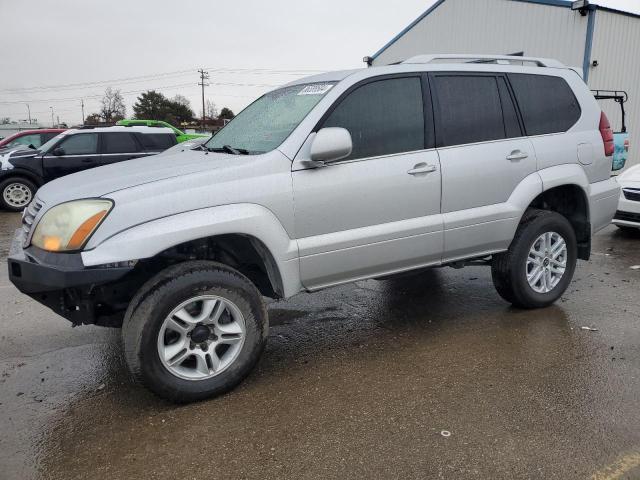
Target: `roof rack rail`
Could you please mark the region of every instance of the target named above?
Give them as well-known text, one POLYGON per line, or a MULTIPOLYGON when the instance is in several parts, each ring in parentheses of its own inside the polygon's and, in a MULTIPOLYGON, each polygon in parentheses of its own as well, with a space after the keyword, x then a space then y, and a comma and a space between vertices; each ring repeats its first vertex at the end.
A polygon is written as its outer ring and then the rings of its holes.
POLYGON ((566 68, 566 66, 557 60, 533 57, 528 57, 513 55, 494 55, 472 54, 429 54, 425 55, 419 55, 409 58, 401 63, 406 64, 446 63, 482 63, 507 64, 516 64, 520 65, 527 64, 532 64, 538 67, 559 68, 566 68))

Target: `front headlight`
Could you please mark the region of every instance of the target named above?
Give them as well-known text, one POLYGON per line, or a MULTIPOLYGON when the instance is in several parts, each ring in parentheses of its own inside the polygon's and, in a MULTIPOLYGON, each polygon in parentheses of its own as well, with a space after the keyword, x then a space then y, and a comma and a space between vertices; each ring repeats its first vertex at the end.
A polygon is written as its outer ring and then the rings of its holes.
POLYGON ((30 243, 45 250, 54 252, 80 250, 85 244, 88 239, 107 215, 113 206, 113 202, 109 200, 94 200, 82 200, 65 203, 56 206, 47 211, 38 223, 30 243))

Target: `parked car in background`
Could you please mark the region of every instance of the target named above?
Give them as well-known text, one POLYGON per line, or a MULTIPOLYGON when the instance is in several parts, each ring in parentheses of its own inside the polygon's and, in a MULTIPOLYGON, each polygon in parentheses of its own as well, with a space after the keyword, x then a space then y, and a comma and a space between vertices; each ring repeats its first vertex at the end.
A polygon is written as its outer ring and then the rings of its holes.
POLYGON ((119 120, 116 125, 125 126, 138 126, 159 127, 170 128, 176 136, 176 141, 179 143, 194 139, 203 138, 208 138, 212 135, 196 134, 188 134, 166 122, 157 120, 131 119, 119 120))
POLYGON ((145 156, 155 155, 176 144, 175 133, 167 128, 131 127, 86 127, 63 131, 36 149, 8 150, 0 154, 0 206, 10 211, 20 211, 30 203, 38 188, 52 180, 79 171, 145 156))
POLYGON ((635 165, 627 170, 616 178, 622 189, 620 196, 618 208, 614 218, 613 223, 623 230, 635 230, 640 229, 640 165, 635 165))
POLYGON ((0 149, 30 147, 37 149, 57 135, 65 131, 65 129, 40 129, 36 130, 25 130, 12 135, 0 141, 0 149))
POLYGON ((10 280, 21 290, 76 325, 91 324, 123 328, 124 354, 133 377, 162 397, 181 402, 198 400, 230 390, 247 376, 260 357, 268 337, 268 315, 264 297, 286 298, 352 281, 389 276, 427 267, 481 265, 491 268, 495 288, 506 301, 520 308, 542 308, 556 302, 570 285, 578 259, 590 259, 592 234, 611 224, 621 190, 611 175, 613 136, 608 120, 581 77, 557 61, 518 56, 418 56, 397 65, 327 73, 295 81, 256 100, 200 148, 155 157, 65 177, 45 186, 26 211, 8 260, 10 280))

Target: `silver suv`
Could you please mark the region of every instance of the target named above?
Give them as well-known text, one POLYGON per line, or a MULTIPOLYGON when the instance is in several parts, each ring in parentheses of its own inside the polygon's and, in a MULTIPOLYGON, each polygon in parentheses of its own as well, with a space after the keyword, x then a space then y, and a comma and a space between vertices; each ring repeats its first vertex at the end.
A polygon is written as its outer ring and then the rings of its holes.
POLYGON ((121 328, 127 363, 134 378, 162 397, 179 402, 199 400, 231 389, 246 377, 260 357, 267 337, 268 318, 263 297, 283 298, 361 279, 383 277, 421 268, 484 263, 491 267, 496 289, 505 300, 520 308, 540 308, 554 303, 569 286, 578 259, 589 260, 592 234, 612 222, 620 190, 611 178, 613 139, 608 122, 580 75, 553 60, 467 55, 463 56, 419 56, 397 65, 329 73, 296 81, 260 97, 204 145, 192 150, 144 158, 71 175, 45 185, 26 211, 8 260, 11 280, 21 290, 76 325, 87 323, 121 328))

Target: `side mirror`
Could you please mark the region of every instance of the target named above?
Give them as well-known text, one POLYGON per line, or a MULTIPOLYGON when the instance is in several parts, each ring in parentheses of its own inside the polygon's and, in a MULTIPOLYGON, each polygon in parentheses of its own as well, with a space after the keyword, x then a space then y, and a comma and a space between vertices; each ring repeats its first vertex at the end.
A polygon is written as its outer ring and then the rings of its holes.
POLYGON ((61 156, 65 155, 65 152, 63 148, 59 147, 58 147, 53 150, 53 155, 57 156, 61 156))
POLYGON ((327 163, 337 161, 346 158, 352 153, 353 145, 351 135, 347 129, 336 127, 324 128, 318 131, 311 145, 310 152, 310 157, 313 162, 322 162, 327 163))

